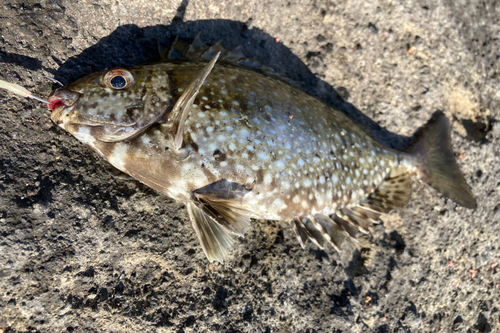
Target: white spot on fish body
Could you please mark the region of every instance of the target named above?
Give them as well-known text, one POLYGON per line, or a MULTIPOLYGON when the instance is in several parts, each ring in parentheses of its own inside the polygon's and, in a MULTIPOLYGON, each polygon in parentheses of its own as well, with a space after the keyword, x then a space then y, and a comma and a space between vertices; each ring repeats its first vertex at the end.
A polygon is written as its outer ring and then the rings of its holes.
POLYGON ((204 118, 207 116, 202 112, 200 112, 197 114, 199 118, 204 118))
POLYGON ((285 168, 284 167, 285 165, 283 161, 282 160, 278 160, 277 162, 276 160, 275 166, 279 169, 285 168))
POLYGON ((232 151, 235 151, 236 149, 236 147, 234 143, 230 143, 228 148, 232 151))
POLYGON ((267 155, 267 154, 263 152, 259 152, 257 155, 258 158, 264 161, 267 161, 269 159, 269 155, 267 155))
POLYGON ((206 128, 207 133, 212 133, 214 129, 214 127, 210 126, 206 128))
POLYGON ((273 179, 271 174, 270 173, 266 173, 266 175, 264 177, 264 184, 266 185, 270 185, 272 181, 272 179, 273 179))

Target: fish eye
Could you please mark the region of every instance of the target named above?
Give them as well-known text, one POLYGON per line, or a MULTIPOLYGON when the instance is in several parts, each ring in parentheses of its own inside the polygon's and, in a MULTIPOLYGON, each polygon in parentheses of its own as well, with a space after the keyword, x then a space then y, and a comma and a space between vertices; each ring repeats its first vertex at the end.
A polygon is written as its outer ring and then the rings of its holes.
POLYGON ((109 88, 113 89, 118 90, 124 89, 130 86, 134 81, 132 74, 128 71, 123 69, 112 69, 106 73, 103 79, 103 83, 109 88))

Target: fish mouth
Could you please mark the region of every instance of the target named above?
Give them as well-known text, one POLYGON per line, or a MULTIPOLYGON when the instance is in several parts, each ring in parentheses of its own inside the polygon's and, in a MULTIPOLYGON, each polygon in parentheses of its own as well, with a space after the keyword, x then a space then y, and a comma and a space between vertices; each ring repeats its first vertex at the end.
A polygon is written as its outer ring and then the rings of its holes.
POLYGON ((47 99, 51 103, 46 105, 53 111, 61 107, 65 107, 72 106, 79 98, 82 94, 78 92, 70 90, 64 88, 60 88, 55 90, 51 93, 47 99))
POLYGON ((64 88, 60 88, 55 90, 48 96, 47 101, 51 104, 46 104, 51 111, 51 118, 55 123, 60 125, 63 123, 62 116, 64 111, 69 107, 73 106, 82 94, 78 92, 69 90, 64 88))
POLYGON ((53 111, 57 108, 63 106, 63 107, 67 106, 63 101, 62 99, 55 96, 50 96, 47 100, 51 103, 47 105, 51 111, 53 111))

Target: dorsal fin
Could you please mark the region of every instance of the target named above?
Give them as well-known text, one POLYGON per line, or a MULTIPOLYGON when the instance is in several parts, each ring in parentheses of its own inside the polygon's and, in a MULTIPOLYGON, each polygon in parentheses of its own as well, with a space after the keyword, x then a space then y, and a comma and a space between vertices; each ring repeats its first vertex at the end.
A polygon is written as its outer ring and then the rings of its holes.
POLYGON ((185 43, 179 40, 178 36, 176 36, 176 38, 170 49, 169 48, 167 59, 176 59, 184 57, 184 56, 188 51, 190 47, 190 44, 185 43))
POLYGON ((177 35, 169 50, 159 50, 162 61, 177 60, 188 60, 193 62, 210 60, 216 53, 220 52, 221 54, 219 62, 236 66, 244 67, 248 67, 262 73, 267 76, 275 78, 297 87, 301 87, 301 84, 289 78, 287 75, 276 72, 272 67, 266 65, 262 65, 257 58, 249 58, 244 55, 242 51, 242 46, 237 46, 234 50, 229 50, 223 47, 220 40, 211 46, 208 46, 201 41, 200 34, 198 34, 190 44, 188 44, 180 40, 177 35))
POLYGON ((169 117, 168 122, 175 132, 174 141, 174 146, 179 150, 183 143, 184 125, 193 102, 205 80, 213 68, 220 54, 219 52, 215 56, 204 68, 191 82, 184 92, 179 98, 173 107, 169 117))
POLYGON ((192 42, 188 50, 185 55, 186 58, 192 60, 196 60, 200 58, 202 53, 209 47, 204 44, 201 40, 200 35, 199 33, 192 42))
POLYGON ((230 51, 221 58, 224 62, 236 64, 239 61, 246 58, 244 54, 243 53, 243 49, 240 44, 239 46, 230 51))
POLYGON ((213 44, 215 45, 210 46, 207 50, 202 53, 201 58, 205 59, 206 60, 212 59, 215 54, 221 54, 221 58, 229 51, 223 47, 220 40, 213 44))

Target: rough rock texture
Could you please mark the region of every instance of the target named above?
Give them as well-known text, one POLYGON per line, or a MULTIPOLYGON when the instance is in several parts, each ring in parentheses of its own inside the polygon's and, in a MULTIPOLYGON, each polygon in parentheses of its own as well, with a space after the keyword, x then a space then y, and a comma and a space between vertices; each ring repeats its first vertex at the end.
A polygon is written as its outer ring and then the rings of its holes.
POLYGON ((39 103, 0 91, 0 332, 382 332, 494 332, 500 330, 500 208, 500 8, 496 0, 332 1, 200 1, 104 1, 89 2, 60 0, 22 1, 0 0, 0 78, 23 85, 44 97, 53 89, 45 74, 67 83, 98 69, 138 64, 157 59, 156 40, 167 47, 175 35, 192 39, 199 31, 206 44, 221 39, 227 48, 243 45, 246 53, 303 83, 303 89, 333 105, 364 124, 370 132, 392 147, 403 149, 414 131, 440 109, 453 120, 453 143, 463 171, 480 203, 476 211, 459 208, 422 184, 415 183, 413 199, 407 207, 388 216, 366 236, 344 245, 340 254, 331 249, 319 250, 310 243, 303 251, 286 225, 258 220, 251 231, 239 241, 225 265, 210 264, 204 256, 182 206, 135 181, 115 180, 104 171, 105 164, 89 149, 50 122, 48 109, 39 103))

